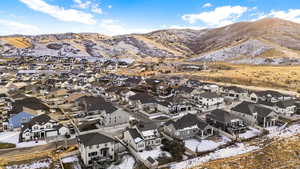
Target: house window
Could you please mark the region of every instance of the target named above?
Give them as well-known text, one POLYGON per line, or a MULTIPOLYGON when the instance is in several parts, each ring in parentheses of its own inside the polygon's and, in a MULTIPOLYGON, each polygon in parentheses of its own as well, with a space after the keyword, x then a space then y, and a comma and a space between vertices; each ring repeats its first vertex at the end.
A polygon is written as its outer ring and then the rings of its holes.
POLYGON ((88 153, 88 155, 89 157, 94 156, 98 155, 97 154, 97 152, 90 152, 92 153, 88 153))

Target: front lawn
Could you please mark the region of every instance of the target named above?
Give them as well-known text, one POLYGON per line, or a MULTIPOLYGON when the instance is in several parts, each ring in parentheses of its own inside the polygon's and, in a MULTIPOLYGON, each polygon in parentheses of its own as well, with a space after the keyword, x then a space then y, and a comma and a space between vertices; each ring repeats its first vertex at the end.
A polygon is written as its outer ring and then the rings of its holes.
POLYGON ((10 143, 4 143, 0 142, 0 149, 1 149, 15 148, 16 146, 17 145, 10 143))

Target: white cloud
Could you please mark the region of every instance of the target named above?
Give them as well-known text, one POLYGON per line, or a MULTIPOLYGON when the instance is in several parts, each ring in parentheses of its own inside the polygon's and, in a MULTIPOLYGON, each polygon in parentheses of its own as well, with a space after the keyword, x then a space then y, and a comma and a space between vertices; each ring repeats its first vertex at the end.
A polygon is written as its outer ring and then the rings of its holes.
POLYGON ((17 34, 15 33, 22 34, 38 34, 40 33, 40 29, 36 26, 28 24, 26 24, 14 21, 8 20, 4 20, 0 19, 0 23, 2 31, 0 31, 0 33, 5 34, 17 34))
POLYGON ((75 4, 74 6, 78 8, 85 9, 90 9, 91 12, 98 14, 102 14, 103 12, 101 8, 99 7, 100 5, 91 1, 75 0, 73 0, 75 4))
POLYGON ((199 26, 188 26, 176 25, 173 25, 169 26, 164 26, 164 29, 188 29, 199 30, 204 29, 207 27, 199 26))
POLYGON ((96 22, 93 17, 94 17, 92 14, 83 12, 78 10, 72 9, 65 9, 62 7, 57 6, 48 4, 43 0, 21 0, 19 1, 25 4, 30 8, 36 11, 37 11, 48 14, 49 15, 59 20, 69 22, 76 22, 86 24, 95 24, 96 22))
POLYGON ((156 28, 129 28, 124 26, 119 20, 109 19, 105 19, 101 20, 97 28, 96 27, 98 33, 109 35, 120 35, 134 33, 147 33, 158 29, 156 28), (100 29, 100 33, 99 31, 100 29))
POLYGON ((98 14, 102 14, 103 12, 101 8, 100 9, 98 4, 94 4, 91 8, 91 11, 98 14))
POLYGON ((88 1, 84 2, 80 0, 73 0, 76 4, 77 7, 83 9, 90 8, 88 7, 92 4, 91 1, 88 1))
POLYGON ((112 5, 108 5, 108 7, 110 10, 113 6, 112 5))
POLYGON ((280 18, 282 19, 289 20, 291 21, 300 23, 300 9, 290 9, 287 11, 281 11, 283 10, 278 11, 274 10, 270 12, 267 16, 272 17, 280 18))
POLYGON ((210 3, 206 3, 201 7, 206 8, 214 6, 210 3))
POLYGON ((227 25, 232 23, 242 16, 248 9, 247 7, 237 6, 225 6, 221 7, 218 7, 213 10, 208 12, 204 12, 197 14, 187 14, 182 16, 182 19, 192 24, 198 22, 196 21, 201 21, 208 25, 209 26, 222 26, 227 25))

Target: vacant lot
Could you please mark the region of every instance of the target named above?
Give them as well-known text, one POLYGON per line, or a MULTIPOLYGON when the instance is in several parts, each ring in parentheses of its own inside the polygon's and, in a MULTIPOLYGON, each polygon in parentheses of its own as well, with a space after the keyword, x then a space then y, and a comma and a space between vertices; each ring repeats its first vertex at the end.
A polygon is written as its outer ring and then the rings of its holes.
POLYGON ((208 71, 205 71, 189 73, 177 73, 190 76, 197 76, 199 79, 208 81, 228 83, 235 84, 246 85, 275 88, 296 91, 300 91, 300 66, 265 66, 243 65, 234 65, 224 63, 220 63, 209 66, 212 68, 208 71))

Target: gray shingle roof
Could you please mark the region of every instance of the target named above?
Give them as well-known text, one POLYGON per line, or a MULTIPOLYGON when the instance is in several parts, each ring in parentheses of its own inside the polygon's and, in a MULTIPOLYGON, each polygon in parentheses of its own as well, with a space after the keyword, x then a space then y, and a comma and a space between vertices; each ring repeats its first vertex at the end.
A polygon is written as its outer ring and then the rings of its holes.
POLYGON ((139 138, 143 139, 143 138, 139 132, 138 132, 136 128, 135 128, 128 129, 129 132, 133 139, 139 138))
POLYGON ((111 138, 102 134, 94 132, 95 133, 91 133, 80 135, 78 136, 80 143, 81 143, 85 146, 89 146, 103 144, 111 142, 114 142, 114 139, 111 138))
POLYGON ((227 123, 234 119, 238 119, 232 115, 228 112, 224 110, 219 109, 215 109, 217 110, 214 110, 208 114, 208 118, 209 117, 215 120, 223 123, 227 123))
POLYGON ((296 101, 294 100, 287 100, 283 101, 280 101, 276 103, 276 107, 277 106, 280 108, 285 108, 289 107, 294 106, 296 105, 296 101))
POLYGON ((175 128, 175 129, 179 130, 177 129, 182 129, 194 126, 195 125, 199 126, 198 127, 198 128, 203 129, 208 125, 206 122, 200 119, 195 115, 189 113, 189 114, 183 116, 179 119, 173 123, 175 128))
POLYGON ((250 115, 253 115, 253 113, 257 112, 257 115, 261 117, 264 117, 270 114, 273 110, 269 108, 267 108, 261 105, 250 102, 244 101, 243 102, 232 108, 231 110, 242 113, 250 115))

